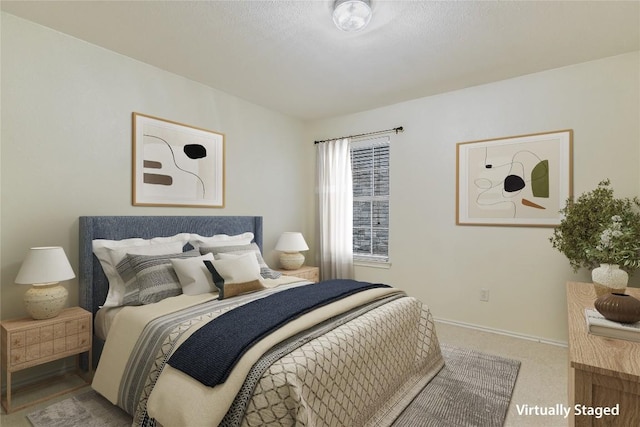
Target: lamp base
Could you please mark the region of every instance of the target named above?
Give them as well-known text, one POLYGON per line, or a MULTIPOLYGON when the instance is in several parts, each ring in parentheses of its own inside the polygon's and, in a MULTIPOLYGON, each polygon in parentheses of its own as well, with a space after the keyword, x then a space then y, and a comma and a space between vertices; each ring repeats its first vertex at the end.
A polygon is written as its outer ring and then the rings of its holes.
POLYGON ((300 268, 304 264, 305 256, 299 252, 282 252, 280 256, 280 263, 282 268, 288 270, 295 270, 300 268))
POLYGON ((33 286, 24 294, 24 302, 26 310, 33 318, 38 320, 56 317, 60 313, 64 307, 67 299, 68 293, 66 289, 57 283, 33 286))

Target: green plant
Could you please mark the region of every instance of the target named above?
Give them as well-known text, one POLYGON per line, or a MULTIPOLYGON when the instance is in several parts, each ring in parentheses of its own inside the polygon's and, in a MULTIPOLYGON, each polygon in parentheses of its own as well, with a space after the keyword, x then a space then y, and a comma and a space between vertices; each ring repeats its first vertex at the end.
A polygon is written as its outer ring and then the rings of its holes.
POLYGON ((604 228, 599 237, 599 241, 595 248, 591 249, 587 249, 587 254, 601 263, 614 264, 630 268, 638 268, 640 265, 638 258, 638 252, 640 248, 640 244, 637 233, 631 222, 634 218, 623 218, 619 215, 614 215, 611 219, 610 225, 604 228))
POLYGON ((615 198, 609 180, 607 179, 600 182, 594 190, 584 193, 575 201, 571 198, 567 200, 566 206, 560 211, 563 215, 560 225, 554 229, 553 234, 550 238, 551 245, 564 254, 568 259, 574 271, 582 267, 591 269, 602 263, 618 264, 629 273, 640 266, 640 201, 637 197, 631 198, 615 198))

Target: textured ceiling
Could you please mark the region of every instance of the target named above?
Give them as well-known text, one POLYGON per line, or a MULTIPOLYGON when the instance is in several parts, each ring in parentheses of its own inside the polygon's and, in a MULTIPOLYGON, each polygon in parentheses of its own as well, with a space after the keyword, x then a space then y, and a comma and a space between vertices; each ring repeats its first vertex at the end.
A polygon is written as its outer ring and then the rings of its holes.
POLYGON ((1 7, 3 11, 38 23, 280 112, 303 119, 314 119, 360 111, 439 93, 632 51, 640 50, 640 1, 390 1, 372 0, 373 18, 366 30, 356 33, 344 33, 335 28, 331 18, 332 0, 212 1, 3 1, 1 7))

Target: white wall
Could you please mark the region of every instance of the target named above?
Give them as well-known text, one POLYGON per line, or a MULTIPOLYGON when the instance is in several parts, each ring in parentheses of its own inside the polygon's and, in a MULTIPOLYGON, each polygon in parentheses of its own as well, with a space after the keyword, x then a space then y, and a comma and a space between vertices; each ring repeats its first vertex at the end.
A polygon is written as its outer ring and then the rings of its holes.
MULTIPOLYGON (((224 93, 2 12, 2 61, 1 88, 2 92, 1 235, 1 319, 23 316, 22 297, 27 288, 12 284, 24 256, 31 246, 60 245, 64 247, 76 272, 78 261, 78 217, 84 215, 263 215, 265 224, 265 259, 274 266, 277 255, 273 250, 279 234, 286 230, 298 230, 308 234, 314 233, 304 201, 313 187, 313 176, 308 174, 308 164, 299 159, 311 159, 312 147, 304 142, 303 123, 224 93), (131 115, 134 111, 220 132, 226 134, 226 207, 222 209, 194 208, 138 207, 131 206, 131 115)), ((69 305, 78 305, 77 280, 65 283, 70 292, 69 305)))
MULTIPOLYGON (((322 139, 403 126, 406 132, 392 137, 391 166, 391 192, 390 269, 357 267, 356 279, 393 283, 430 304, 436 317, 560 342, 567 341, 565 285, 566 280, 591 281, 588 271, 573 273, 565 257, 554 249, 548 240, 552 233, 551 228, 455 226, 456 143, 475 140, 567 129, 574 129, 574 194, 578 195, 595 187, 600 180, 609 177, 618 196, 639 196, 640 122, 640 62, 638 52, 406 102, 356 114, 313 122, 307 129, 310 139, 322 139), (480 288, 490 289, 490 302, 479 302, 480 288)), ((638 284, 640 276, 631 280, 638 284)))

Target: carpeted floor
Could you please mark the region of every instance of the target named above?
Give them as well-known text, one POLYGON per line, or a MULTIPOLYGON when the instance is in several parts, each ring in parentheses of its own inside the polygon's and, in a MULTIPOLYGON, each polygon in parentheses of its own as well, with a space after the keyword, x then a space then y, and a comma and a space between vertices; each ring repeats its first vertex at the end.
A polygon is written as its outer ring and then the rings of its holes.
MULTIPOLYGON (((502 426, 504 421, 520 366, 520 362, 471 350, 442 345, 442 349, 446 365, 415 399, 394 423, 393 427, 451 427, 456 426, 481 427, 502 426)), ((92 391, 69 398, 28 414, 28 418, 34 427, 115 427, 131 425, 131 417, 92 391)))

